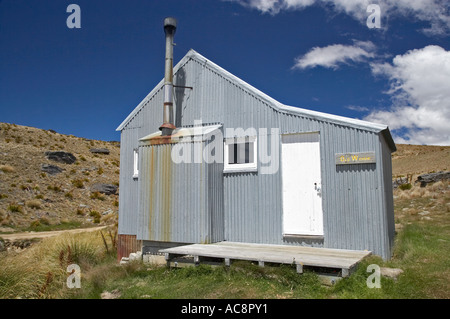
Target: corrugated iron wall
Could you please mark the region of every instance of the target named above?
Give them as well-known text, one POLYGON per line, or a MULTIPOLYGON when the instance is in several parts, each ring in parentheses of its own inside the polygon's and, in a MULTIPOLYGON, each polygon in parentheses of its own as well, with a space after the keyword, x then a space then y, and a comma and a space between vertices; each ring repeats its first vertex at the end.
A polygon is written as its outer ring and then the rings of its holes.
POLYGON ((139 193, 138 185, 139 179, 133 177, 134 150, 138 149, 139 145, 138 141, 141 137, 159 130, 159 127, 162 122, 162 111, 163 95, 162 87, 158 87, 149 97, 147 101, 143 103, 143 109, 137 113, 133 119, 129 123, 121 132, 120 159, 120 182, 119 203, 119 223, 118 228, 119 234, 137 235, 139 193))
MULTIPOLYGON (((280 128, 280 134, 300 132, 320 132, 323 206, 324 216, 324 246, 332 248, 367 249, 385 258, 390 258, 390 243, 393 239, 393 210, 390 171, 390 151, 381 134, 366 130, 278 110, 269 103, 246 90, 204 62, 190 59, 175 72, 175 84, 190 86, 194 89, 175 88, 175 126, 192 125, 194 120, 201 119, 204 123, 221 122, 225 133, 227 128, 280 128), (335 165, 335 153, 361 152, 376 151, 376 164, 359 164, 339 167, 335 165)), ((254 173, 243 173, 223 174, 224 227, 215 229, 211 233, 224 231, 224 240, 283 244, 282 229, 281 175, 279 171, 271 176, 254 173)), ((146 222, 144 213, 139 221, 137 217, 138 202, 146 199, 137 199, 137 181, 132 180, 132 150, 138 147, 137 139, 158 130, 162 116, 162 96, 160 89, 155 89, 154 95, 150 96, 146 106, 129 122, 122 132, 121 156, 120 203, 119 233, 138 234, 137 225, 146 222)), ((201 214, 199 204, 204 203, 202 197, 185 197, 170 198, 170 203, 192 214, 172 223, 171 238, 175 239, 201 226, 196 224, 196 214, 201 214)), ((172 179, 182 181, 172 187, 200 187, 196 184, 199 174, 217 176, 194 164, 172 169, 172 179)), ((161 235, 157 229, 152 236, 143 229, 138 238, 161 235)), ((198 235, 190 234, 192 240, 198 240, 198 235)), ((151 156, 146 148, 144 157, 151 156)), ((149 163, 144 160, 142 170, 149 163)))
POLYGON ((207 173, 208 178, 207 189, 207 194, 208 198, 207 203, 208 207, 207 208, 211 215, 211 242, 217 242, 225 240, 225 228, 224 221, 225 223, 224 208, 224 201, 223 170, 223 164, 217 163, 212 163, 208 164, 207 173))
POLYGON ((120 174, 119 183, 120 187, 119 196, 119 213, 118 228, 119 234, 136 235, 137 229, 138 197, 138 180, 133 178, 133 164, 134 160, 133 155, 133 150, 137 147, 137 143, 139 136, 139 131, 138 127, 133 129, 127 129, 121 132, 120 157, 120 174))
POLYGON ((387 237, 385 240, 385 251, 384 255, 391 256, 393 252, 391 250, 394 244, 395 232, 394 204, 392 182, 392 169, 391 150, 382 136, 380 136, 381 153, 381 157, 383 162, 382 170, 383 184, 383 196, 383 201, 385 205, 385 209, 384 210, 386 222, 385 221, 385 226, 388 230, 387 237))
MULTIPOLYGON (((222 177, 223 165, 216 163, 194 163, 192 158, 192 163, 174 163, 171 158, 172 147, 177 144, 163 144, 161 145, 145 145, 140 147, 141 166, 140 177, 139 221, 137 231, 137 239, 167 242, 192 243, 209 243, 224 240, 223 229, 223 188, 222 177)), ((196 146, 205 147, 204 141, 192 143, 185 143, 185 147, 192 147, 192 155, 196 146)))

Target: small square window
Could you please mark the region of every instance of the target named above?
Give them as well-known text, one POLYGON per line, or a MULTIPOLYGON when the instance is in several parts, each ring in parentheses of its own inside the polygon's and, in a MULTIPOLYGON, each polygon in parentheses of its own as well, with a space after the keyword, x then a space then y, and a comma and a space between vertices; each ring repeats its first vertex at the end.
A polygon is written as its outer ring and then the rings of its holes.
POLYGON ((227 172, 255 171, 257 170, 257 146, 256 137, 243 137, 239 138, 235 137, 226 139, 224 146, 224 171, 227 172))

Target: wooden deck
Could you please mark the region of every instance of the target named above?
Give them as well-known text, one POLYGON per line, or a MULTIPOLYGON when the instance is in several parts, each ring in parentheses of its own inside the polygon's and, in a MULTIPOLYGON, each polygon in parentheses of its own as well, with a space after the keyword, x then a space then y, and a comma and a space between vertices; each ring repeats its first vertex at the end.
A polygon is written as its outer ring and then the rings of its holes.
POLYGON ((296 264, 297 273, 303 273, 303 266, 337 269, 341 269, 341 277, 347 277, 358 263, 365 257, 372 253, 369 251, 362 251, 321 248, 298 246, 276 245, 229 242, 221 242, 212 244, 196 244, 181 246, 161 250, 158 252, 165 253, 165 258, 168 264, 176 257, 189 255, 193 257, 196 264, 200 263, 203 257, 222 259, 225 263, 225 265, 230 266, 232 260, 238 260, 257 261, 262 268, 265 263, 296 264))

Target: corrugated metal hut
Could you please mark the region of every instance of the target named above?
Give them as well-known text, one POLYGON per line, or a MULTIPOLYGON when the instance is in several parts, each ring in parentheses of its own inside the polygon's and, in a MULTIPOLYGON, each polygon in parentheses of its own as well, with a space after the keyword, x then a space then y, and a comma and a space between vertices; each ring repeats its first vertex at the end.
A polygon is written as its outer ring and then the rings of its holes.
POLYGON ((170 113, 170 122, 173 126, 168 134, 160 130, 162 119, 166 119, 167 92, 167 80, 162 80, 129 115, 117 129, 121 134, 118 257, 126 256, 138 248, 145 253, 155 253, 161 248, 190 243, 209 243, 224 241, 289 245, 305 245, 342 249, 369 250, 385 259, 390 259, 394 236, 394 219, 391 174, 391 153, 397 150, 387 126, 284 105, 243 81, 191 49, 173 69, 173 82, 170 87, 173 108, 170 113))

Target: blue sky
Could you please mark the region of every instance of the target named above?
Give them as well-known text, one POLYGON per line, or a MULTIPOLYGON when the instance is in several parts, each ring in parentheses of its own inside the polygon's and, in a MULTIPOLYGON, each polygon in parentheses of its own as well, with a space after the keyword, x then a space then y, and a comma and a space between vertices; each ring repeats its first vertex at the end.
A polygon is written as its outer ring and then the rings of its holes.
POLYGON ((55 130, 61 133, 94 139, 119 140, 119 133, 114 131, 122 121, 164 76, 164 36, 162 23, 165 16, 175 16, 179 22, 175 38, 174 59, 176 63, 192 48, 217 64, 284 104, 355 118, 388 124, 397 143, 450 145, 450 4, 443 0, 406 1, 376 0, 226 0, 145 1, 51 0, 0 0, 0 121, 55 130), (81 28, 67 28, 67 6, 73 3, 81 8, 81 28), (374 3, 380 7, 380 28, 369 28, 367 24, 367 5, 374 3))

